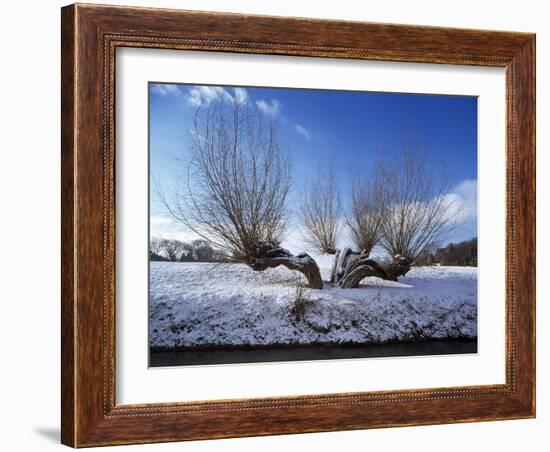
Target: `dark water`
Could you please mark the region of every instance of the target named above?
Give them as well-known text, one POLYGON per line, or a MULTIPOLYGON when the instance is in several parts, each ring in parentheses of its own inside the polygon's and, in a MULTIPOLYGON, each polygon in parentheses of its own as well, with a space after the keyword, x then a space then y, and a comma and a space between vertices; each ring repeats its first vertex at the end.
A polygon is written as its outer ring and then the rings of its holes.
POLYGON ((278 347, 223 349, 166 351, 150 351, 150 367, 197 365, 266 362, 316 360, 382 357, 460 354, 468 354, 477 353, 477 340, 443 340, 441 341, 428 341, 408 343, 354 345, 323 345, 278 347))

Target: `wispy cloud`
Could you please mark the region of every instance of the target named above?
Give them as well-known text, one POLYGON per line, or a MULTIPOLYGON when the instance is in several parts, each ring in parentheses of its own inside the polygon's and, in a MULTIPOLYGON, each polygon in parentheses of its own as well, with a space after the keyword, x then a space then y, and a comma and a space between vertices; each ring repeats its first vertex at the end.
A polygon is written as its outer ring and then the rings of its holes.
POLYGON ((272 118, 276 118, 280 113, 282 105, 278 100, 274 99, 270 101, 266 101, 262 99, 255 102, 257 107, 264 113, 272 117, 272 118))
POLYGON ((159 95, 163 97, 172 96, 180 96, 181 92, 178 86, 179 85, 171 84, 153 84, 152 88, 152 92, 159 95))
POLYGON ((295 131, 304 137, 309 141, 311 141, 312 135, 310 131, 304 127, 299 124, 295 124, 295 131))
POLYGON ((202 106, 206 106, 210 105, 214 101, 220 99, 226 101, 231 101, 232 97, 224 88, 211 86, 197 86, 190 88, 185 98, 188 103, 193 106, 197 107, 202 106))
POLYGON ((234 90, 235 98, 238 104, 246 104, 248 101, 248 97, 249 99, 248 93, 246 89, 237 87, 238 88, 234 88, 234 90))
POLYGON ((226 102, 236 102, 239 104, 246 104, 249 98, 247 90, 243 88, 235 88, 230 90, 217 86, 195 86, 188 89, 188 92, 185 99, 189 105, 197 107, 210 105, 213 101, 220 100, 226 102))

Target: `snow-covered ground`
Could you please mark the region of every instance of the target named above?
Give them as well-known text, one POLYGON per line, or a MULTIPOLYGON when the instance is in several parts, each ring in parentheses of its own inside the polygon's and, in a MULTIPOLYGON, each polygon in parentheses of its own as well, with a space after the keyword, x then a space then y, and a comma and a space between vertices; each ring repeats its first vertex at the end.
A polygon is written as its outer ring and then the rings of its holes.
MULTIPOLYGON (((150 280, 150 346, 164 349, 201 346, 333 343, 381 343, 389 341, 412 341, 425 339, 472 338, 477 337, 477 269, 469 267, 428 267, 414 268, 397 283, 371 278, 363 280, 361 287, 356 289, 340 289, 327 286, 322 290, 302 289, 302 303, 296 304, 297 287, 306 284, 300 274, 281 267, 258 273, 241 264, 211 264, 152 262, 150 280)), ((328 280, 328 269, 322 268, 323 277, 328 280)))

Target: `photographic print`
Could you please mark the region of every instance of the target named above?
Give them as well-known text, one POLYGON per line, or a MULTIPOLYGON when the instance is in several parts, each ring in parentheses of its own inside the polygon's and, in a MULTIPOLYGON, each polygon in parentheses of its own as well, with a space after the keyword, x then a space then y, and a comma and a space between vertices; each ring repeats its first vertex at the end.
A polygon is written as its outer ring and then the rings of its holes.
POLYGON ((478 226, 477 209, 477 97, 314 89, 200 85, 152 82, 148 86, 149 114, 149 366, 168 366, 477 353, 478 226))

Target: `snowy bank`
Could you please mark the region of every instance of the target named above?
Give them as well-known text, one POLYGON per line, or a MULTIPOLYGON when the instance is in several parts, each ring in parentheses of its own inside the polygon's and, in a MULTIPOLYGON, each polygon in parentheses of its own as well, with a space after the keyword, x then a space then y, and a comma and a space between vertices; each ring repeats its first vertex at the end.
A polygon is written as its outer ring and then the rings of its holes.
MULTIPOLYGON (((306 282, 300 274, 281 267, 258 273, 241 264, 211 264, 152 262, 150 278, 150 347, 162 349, 191 347, 335 343, 382 343, 392 341, 410 341, 452 338, 475 338, 477 334, 477 269, 469 267, 426 267, 414 268, 397 283, 373 278, 366 278, 358 289, 331 288, 327 284, 323 290, 303 289, 300 303, 296 304, 297 288, 306 282)), ((323 278, 328 279, 328 270, 323 268, 323 278)))

